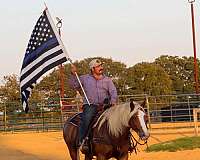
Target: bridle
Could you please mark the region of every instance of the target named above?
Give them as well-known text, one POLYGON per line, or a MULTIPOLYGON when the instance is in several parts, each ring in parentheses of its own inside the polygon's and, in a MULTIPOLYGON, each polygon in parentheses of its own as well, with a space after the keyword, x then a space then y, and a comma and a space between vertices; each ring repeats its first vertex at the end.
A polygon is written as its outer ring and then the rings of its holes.
POLYGON ((137 155, 137 147, 138 143, 140 145, 145 145, 146 144, 148 150, 148 141, 146 140, 145 139, 144 143, 140 143, 139 140, 140 142, 140 137, 138 141, 134 136, 133 136, 131 132, 130 133, 131 145, 134 149, 134 150, 137 155))
MULTIPOLYGON (((148 140, 144 140, 143 143, 139 142, 141 139, 140 137, 138 140, 134 137, 132 133, 130 131, 130 135, 131 145, 134 149, 134 150, 137 155, 137 147, 138 143, 140 145, 146 145, 147 147, 148 150, 148 140)), ((144 111, 143 107, 139 107, 138 110, 142 110, 145 114, 145 109, 144 111)), ((148 128, 147 125, 146 127, 148 128)), ((137 114, 136 116, 138 116, 137 114)))

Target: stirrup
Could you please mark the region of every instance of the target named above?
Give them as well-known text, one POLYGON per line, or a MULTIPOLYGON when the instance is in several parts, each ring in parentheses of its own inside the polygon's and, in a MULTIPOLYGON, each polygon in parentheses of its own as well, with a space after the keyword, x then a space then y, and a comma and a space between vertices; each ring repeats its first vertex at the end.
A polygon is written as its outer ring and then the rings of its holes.
POLYGON ((89 153, 89 148, 87 144, 86 143, 86 139, 84 139, 79 148, 80 151, 85 154, 85 153, 89 153))

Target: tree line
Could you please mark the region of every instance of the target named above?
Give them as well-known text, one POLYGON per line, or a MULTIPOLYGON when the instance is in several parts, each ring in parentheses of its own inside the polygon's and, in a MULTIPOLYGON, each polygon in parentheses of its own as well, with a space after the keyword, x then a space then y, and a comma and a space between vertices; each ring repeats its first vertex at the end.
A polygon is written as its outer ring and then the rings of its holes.
MULTIPOLYGON (((154 96, 158 95, 175 94, 179 94, 194 93, 195 89, 193 63, 194 59, 193 57, 180 57, 176 56, 162 55, 154 60, 153 62, 141 62, 129 67, 125 64, 121 62, 112 60, 111 58, 95 57, 93 58, 98 58, 105 62, 104 67, 105 76, 106 75, 112 78, 116 86, 119 95, 146 94, 154 96)), ((59 69, 55 68, 52 72, 45 76, 43 76, 41 81, 34 88, 31 96, 31 100, 39 100, 51 98, 59 98, 60 84, 59 69)), ((15 74, 4 76, 4 77, 0 86, 0 102, 19 102, 20 98, 19 76, 15 74)), ((70 76, 70 64, 65 64, 64 69, 65 73, 64 78, 65 79, 64 92, 65 97, 75 97, 76 92, 70 88, 68 84, 68 80, 70 76)), ((82 60, 74 62, 78 69, 78 74, 80 75, 85 74, 90 72, 88 65, 92 58, 87 58, 82 60)), ((198 65, 199 67, 199 60, 197 60, 198 65)))

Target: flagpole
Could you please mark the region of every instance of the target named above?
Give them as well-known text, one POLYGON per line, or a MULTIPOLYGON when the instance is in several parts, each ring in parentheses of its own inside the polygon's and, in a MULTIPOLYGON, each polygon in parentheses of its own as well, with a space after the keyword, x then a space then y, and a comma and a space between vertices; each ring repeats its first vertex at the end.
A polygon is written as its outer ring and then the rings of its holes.
MULTIPOLYGON (((75 74, 75 75, 78 81, 83 92, 85 98, 88 104, 89 106, 90 104, 90 103, 85 91, 83 87, 79 77, 76 71, 75 74)), ((68 59, 71 65, 73 65, 72 60, 70 58, 68 59)))
MULTIPOLYGON (((50 25, 51 23, 52 29, 53 29, 56 36, 60 44, 61 46, 62 44, 62 47, 67 59, 70 63, 71 65, 73 64, 71 59, 70 58, 66 49, 61 39, 61 38, 58 33, 56 29, 55 24, 54 24, 50 14, 46 5, 46 10, 47 16, 49 19, 50 25)), ((75 71, 75 75, 78 81, 83 92, 85 98, 88 104, 90 105, 89 99, 88 98, 82 85, 79 77, 77 73, 75 71)))

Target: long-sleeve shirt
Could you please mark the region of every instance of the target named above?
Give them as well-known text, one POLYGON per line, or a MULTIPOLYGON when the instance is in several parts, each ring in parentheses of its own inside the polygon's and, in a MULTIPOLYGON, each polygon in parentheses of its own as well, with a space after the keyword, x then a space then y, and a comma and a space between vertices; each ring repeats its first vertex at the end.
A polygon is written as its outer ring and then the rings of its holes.
MULTIPOLYGON (((89 74, 88 74, 80 76, 81 85, 82 84, 88 99, 91 104, 100 105, 102 105, 104 101, 105 98, 110 98, 112 104, 117 102, 117 92, 116 88, 113 83, 111 79, 111 78, 104 76, 100 80, 96 80, 93 75, 89 74)), ((69 82, 70 86, 75 89, 78 90, 80 89, 80 84, 79 84, 77 79, 76 76, 72 75, 70 76, 69 82)), ((84 96, 84 104, 87 104, 86 98, 84 96)))

